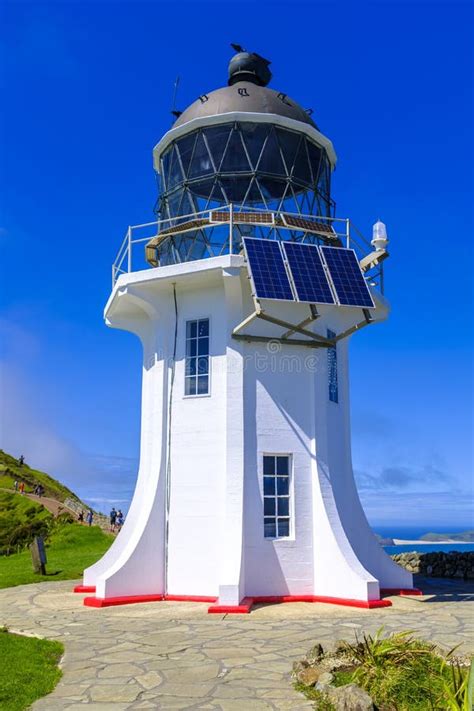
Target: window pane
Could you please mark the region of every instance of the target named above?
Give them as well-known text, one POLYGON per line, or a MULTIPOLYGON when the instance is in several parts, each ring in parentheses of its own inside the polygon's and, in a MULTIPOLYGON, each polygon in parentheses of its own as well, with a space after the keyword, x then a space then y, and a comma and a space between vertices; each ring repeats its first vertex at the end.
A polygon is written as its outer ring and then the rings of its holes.
POLYGON ((288 495, 289 491, 289 478, 287 477, 278 477, 276 481, 277 483, 277 494, 280 495, 288 495))
POLYGON ((195 358, 188 358, 186 359, 185 370, 185 375, 188 376, 192 376, 196 375, 197 371, 197 359, 195 358))
POLYGON ((285 537, 289 536, 289 520, 287 519, 278 519, 278 536, 281 537, 285 537))
POLYGON ((197 359, 197 371, 199 375, 207 375, 209 370, 208 365, 209 367, 209 360, 208 356, 202 356, 198 358, 197 359))
POLYGON ((209 353, 209 339, 206 337, 202 338, 198 338, 198 354, 201 355, 208 355, 209 353))
POLYGON ((275 479, 272 477, 264 477, 264 495, 274 495, 275 493, 275 479))
POLYGON ((183 137, 176 142, 178 147, 185 176, 187 175, 190 161, 193 153, 194 147, 196 140, 197 136, 196 132, 191 134, 183 137))
POLYGON ((285 498, 279 498, 277 499, 278 503, 278 515, 281 516, 289 516, 289 500, 286 496, 285 498))
POLYGON ((284 475, 288 476, 289 472, 289 458, 285 456, 286 457, 277 457, 277 474, 280 475, 284 475))
POLYGON ((196 381, 196 377, 189 377, 185 379, 185 394, 188 395, 195 395, 196 393, 196 388, 197 386, 196 381))
POLYGON ((197 355, 197 339, 191 339, 187 341, 186 355, 189 357, 193 357, 197 355))
POLYGON ((264 523, 264 536, 266 537, 275 538, 276 536, 276 526, 275 521, 274 519, 270 519, 266 520, 265 518, 264 523))
POLYGON ((275 510, 275 498, 271 497, 272 498, 264 498, 264 516, 275 516, 276 511, 275 510))
POLYGON ((206 319, 205 320, 201 320, 199 321, 198 332, 198 336, 200 337, 209 335, 209 321, 210 320, 206 319))
POLYGON ((195 321, 188 321, 187 323, 186 336, 188 338, 195 338, 197 335, 197 322, 195 321))
POLYGON ((193 178, 210 173, 213 173, 213 168, 202 134, 198 134, 190 167, 188 173, 188 177, 193 178))
POLYGON ((206 394, 209 392, 209 388, 208 384, 209 384, 208 376, 206 375, 202 375, 198 377, 198 385, 197 390, 198 394, 206 394))
POLYGON ((263 467, 263 471, 264 475, 271 475, 275 474, 274 467, 275 458, 270 456, 264 456, 263 467))

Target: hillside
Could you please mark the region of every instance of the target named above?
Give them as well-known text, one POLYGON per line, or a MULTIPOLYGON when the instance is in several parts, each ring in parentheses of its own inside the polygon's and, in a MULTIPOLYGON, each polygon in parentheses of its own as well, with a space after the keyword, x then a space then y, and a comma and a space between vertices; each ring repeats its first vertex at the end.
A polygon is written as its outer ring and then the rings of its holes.
POLYGON ((83 570, 101 557, 115 538, 109 531, 108 517, 95 513, 92 527, 77 523, 77 510, 89 509, 74 492, 46 473, 32 468, 25 462, 21 467, 15 458, 0 450, 0 588, 52 579, 56 580, 77 579, 82 575, 83 570), (44 578, 33 572, 29 544, 39 534, 45 539, 47 558, 47 574, 44 578), (25 483, 25 496, 14 490, 14 480, 25 483), (44 496, 40 498, 31 494, 37 484, 44 486, 44 496))
POLYGON ((44 472, 31 468, 26 462, 20 467, 18 460, 0 449, 0 489, 12 489, 15 480, 25 482, 25 491, 32 492, 37 484, 41 484, 44 488, 44 495, 62 502, 69 498, 81 503, 79 497, 73 492, 61 483, 44 472))
MULTIPOLYGON (((63 484, 44 472, 30 467, 25 461, 22 466, 15 458, 0 449, 0 556, 16 553, 26 547, 39 534, 47 539, 63 523, 77 521, 78 511, 88 511, 89 506, 80 500, 78 496, 63 484), (25 483, 25 495, 23 496, 14 489, 14 481, 25 483), (41 498, 31 493, 39 483, 44 487, 44 494, 41 498)), ((94 524, 100 526, 104 531, 109 532, 109 518, 94 511, 94 524)))
POLYGON ((470 530, 460 533, 437 533, 431 532, 423 535, 420 540, 427 541, 435 542, 439 542, 449 540, 459 542, 469 542, 474 543, 474 530, 470 530))
POLYGON ((0 490, 0 555, 7 555, 11 552, 16 552, 33 540, 34 536, 39 535, 46 536, 54 521, 52 514, 40 504, 18 494, 0 490))

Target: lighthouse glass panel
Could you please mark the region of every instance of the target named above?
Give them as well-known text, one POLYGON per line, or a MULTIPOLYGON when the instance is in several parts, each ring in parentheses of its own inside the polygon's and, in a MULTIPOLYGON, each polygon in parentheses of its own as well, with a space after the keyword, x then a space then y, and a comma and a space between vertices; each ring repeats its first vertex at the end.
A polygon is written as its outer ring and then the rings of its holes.
POLYGON ((187 321, 186 326, 186 345, 185 368, 185 396, 205 395, 209 394, 209 319, 201 319, 197 320, 187 321))
MULTIPOLYGON (((196 213, 231 205, 236 212, 254 209, 331 218, 334 214, 334 205, 330 196, 331 167, 325 150, 303 133, 267 123, 263 124, 242 121, 204 127, 190 132, 172 141, 160 157, 160 194, 155 208, 160 220, 171 220, 165 226, 176 226, 196 213)), ((229 225, 216 224, 171 236, 160 243, 158 253, 160 264, 164 265, 230 253, 229 225)), ((243 236, 274 237, 275 227, 235 224, 233 231, 233 251, 239 253, 243 236)), ((320 239, 296 229, 286 232, 289 239, 298 241, 304 237, 305 242, 319 243, 320 239)))
POLYGON ((264 515, 264 538, 284 538, 290 536, 290 455, 263 455, 263 493, 264 515))

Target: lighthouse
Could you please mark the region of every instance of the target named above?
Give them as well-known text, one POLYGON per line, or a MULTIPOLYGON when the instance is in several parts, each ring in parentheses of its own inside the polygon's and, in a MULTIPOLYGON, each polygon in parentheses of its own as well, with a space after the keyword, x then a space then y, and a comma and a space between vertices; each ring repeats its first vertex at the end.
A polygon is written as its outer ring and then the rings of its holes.
MULTIPOLYGON (((388 316, 388 304, 383 294, 383 263, 388 255, 385 225, 378 221, 372 242, 366 241, 346 217, 337 216, 331 193, 331 176, 337 162, 334 147, 315 122, 315 117, 286 93, 270 87, 270 62, 254 52, 239 51, 229 62, 227 86, 200 95, 183 113, 175 111, 175 123, 153 149, 154 168, 160 180, 155 222, 129 228, 113 268, 113 288, 105 309, 106 325, 136 334, 143 347, 140 461, 136 487, 125 525, 103 558, 85 570, 82 591, 95 591, 84 603, 96 607, 143 600, 182 599, 208 601, 210 612, 247 612, 254 601, 322 601, 366 607, 389 605, 381 596, 382 590, 412 589, 412 576, 389 558, 372 533, 358 497, 351 460, 348 344, 361 328, 373 328, 388 316)), ((374 377, 367 363, 367 379, 374 377)))

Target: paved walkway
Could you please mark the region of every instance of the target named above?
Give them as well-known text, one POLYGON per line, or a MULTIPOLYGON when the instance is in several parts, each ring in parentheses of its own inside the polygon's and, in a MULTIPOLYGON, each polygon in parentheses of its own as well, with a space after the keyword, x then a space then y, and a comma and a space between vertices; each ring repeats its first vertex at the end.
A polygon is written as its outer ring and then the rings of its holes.
POLYGON ((88 704, 90 711, 124 711, 129 709, 214 709, 224 711, 302 710, 313 708, 290 685, 291 662, 300 658, 318 641, 328 646, 340 638, 352 639, 356 631, 374 631, 383 624, 388 632, 407 628, 448 648, 462 642, 464 652, 474 651, 474 592, 463 582, 447 581, 417 582, 429 595, 417 598, 393 598, 394 607, 370 611, 320 604, 293 604, 257 606, 249 615, 207 615, 207 604, 163 602, 99 609, 83 607, 81 595, 71 593, 72 582, 43 583, 0 590, 0 624, 6 624, 11 630, 62 641, 66 648, 62 664, 64 676, 54 692, 34 705, 34 710, 53 711, 60 709, 80 711, 88 704))

